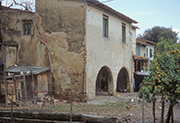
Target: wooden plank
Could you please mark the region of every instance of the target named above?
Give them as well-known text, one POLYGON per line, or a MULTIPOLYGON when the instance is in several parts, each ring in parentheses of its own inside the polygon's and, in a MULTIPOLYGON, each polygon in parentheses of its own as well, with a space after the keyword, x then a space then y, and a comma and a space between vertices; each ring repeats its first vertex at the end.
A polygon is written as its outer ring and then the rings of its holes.
POLYGON ((23 75, 24 84, 25 96, 25 105, 27 102, 27 89, 26 84, 25 75, 23 75))
MULTIPOLYGON (((15 94, 16 102, 17 104, 17 96, 18 98, 17 93, 17 88, 15 80, 14 82, 15 90, 15 94)), ((14 78, 13 78, 14 80, 16 79, 14 78)))
POLYGON ((5 100, 6 108, 8 106, 7 99, 7 85, 6 80, 7 79, 3 78, 5 83, 5 100))
POLYGON ((16 82, 20 82, 25 80, 24 79, 16 79, 16 82))
POLYGON ((31 84, 32 88, 33 98, 34 100, 34 77, 32 72, 31 65, 30 68, 32 79, 31 84))
POLYGON ((14 75, 15 78, 19 77, 23 77, 23 75, 14 75))
POLYGON ((8 79, 13 79, 13 76, 6 76, 3 78, 8 79))

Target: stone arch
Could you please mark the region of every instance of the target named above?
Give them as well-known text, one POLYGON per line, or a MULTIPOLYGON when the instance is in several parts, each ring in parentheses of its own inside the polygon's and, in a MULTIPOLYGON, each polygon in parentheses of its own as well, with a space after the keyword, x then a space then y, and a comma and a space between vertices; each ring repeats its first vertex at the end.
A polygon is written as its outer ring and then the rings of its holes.
POLYGON ((117 81, 117 86, 116 91, 119 92, 123 92, 123 89, 126 89, 129 93, 130 91, 130 85, 129 78, 129 74, 128 70, 124 67, 122 68, 121 69, 118 74, 117 81))
POLYGON ((103 66, 100 70, 97 76, 96 81, 96 95, 101 94, 109 95, 113 95, 113 79, 112 74, 110 70, 107 66, 103 66))

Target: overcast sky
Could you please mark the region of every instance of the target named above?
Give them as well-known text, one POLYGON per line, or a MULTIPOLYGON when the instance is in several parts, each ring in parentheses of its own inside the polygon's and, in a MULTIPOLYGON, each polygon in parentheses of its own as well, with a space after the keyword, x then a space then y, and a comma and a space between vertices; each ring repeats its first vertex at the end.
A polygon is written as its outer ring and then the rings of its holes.
MULTIPOLYGON (((174 31, 179 32, 179 38, 180 36, 180 0, 111 0, 100 0, 98 1, 103 2, 107 5, 119 12, 120 12, 133 19, 139 22, 138 23, 136 26, 137 26, 141 29, 137 30, 137 35, 144 32, 146 28, 147 29, 156 26, 172 27, 174 31), (105 1, 111 1, 109 2, 104 2, 105 1)), ((3 0, 3 5, 5 5, 12 2, 12 0, 3 0)), ((31 1, 33 4, 35 0, 16 0, 19 1, 31 1)))

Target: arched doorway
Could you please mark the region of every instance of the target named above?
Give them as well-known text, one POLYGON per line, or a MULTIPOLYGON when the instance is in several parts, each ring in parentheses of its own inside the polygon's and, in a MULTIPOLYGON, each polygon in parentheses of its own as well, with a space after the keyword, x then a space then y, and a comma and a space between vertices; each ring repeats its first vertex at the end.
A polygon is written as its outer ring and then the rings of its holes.
POLYGON ((119 92, 124 92, 124 88, 125 89, 129 92, 130 91, 129 80, 129 75, 127 70, 124 66, 120 71, 118 75, 117 82, 117 87, 116 91, 119 92))
POLYGON ((112 74, 109 68, 105 66, 101 68, 98 74, 96 81, 96 95, 101 94, 101 95, 103 94, 108 95, 112 95, 113 93, 113 83, 112 74))

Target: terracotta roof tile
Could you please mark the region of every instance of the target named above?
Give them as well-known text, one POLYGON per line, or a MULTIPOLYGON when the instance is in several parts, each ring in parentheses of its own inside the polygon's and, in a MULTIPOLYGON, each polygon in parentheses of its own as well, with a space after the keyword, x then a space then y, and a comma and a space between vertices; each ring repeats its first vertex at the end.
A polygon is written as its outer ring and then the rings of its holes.
POLYGON ((155 42, 143 39, 137 38, 136 41, 143 42, 147 42, 145 43, 156 45, 156 43, 155 42))
POLYGON ((133 55, 134 60, 135 59, 144 60, 149 60, 149 58, 136 55, 133 55))

